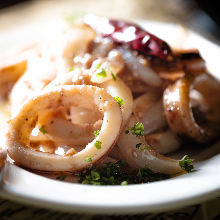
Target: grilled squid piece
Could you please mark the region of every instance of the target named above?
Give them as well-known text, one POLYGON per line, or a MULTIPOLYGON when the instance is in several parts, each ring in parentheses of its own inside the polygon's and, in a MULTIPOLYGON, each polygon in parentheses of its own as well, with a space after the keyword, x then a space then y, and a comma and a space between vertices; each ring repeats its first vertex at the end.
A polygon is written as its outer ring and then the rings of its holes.
POLYGON ((78 69, 75 70, 59 76, 50 83, 45 89, 49 91, 52 88, 56 85, 79 85, 83 84, 90 85, 94 85, 104 89, 113 97, 118 97, 122 99, 123 103, 121 107, 123 121, 122 123, 122 127, 124 127, 131 115, 133 103, 133 99, 132 94, 130 90, 124 82, 118 77, 117 76, 116 80, 111 79, 103 83, 95 83, 91 82, 91 79, 89 74, 85 70, 81 71, 82 70, 78 69))
POLYGON ((138 117, 143 124, 145 129, 144 128, 144 132, 145 138, 147 142, 151 147, 154 150, 158 153, 165 154, 172 152, 176 150, 180 147, 180 143, 178 139, 174 136, 170 130, 168 129, 165 131, 160 131, 160 130, 165 128, 167 124, 163 109, 162 102, 160 98, 160 94, 154 93, 146 93, 141 96, 136 99, 135 98, 133 110, 134 114, 138 117))
POLYGON ((150 145, 152 149, 158 153, 163 154, 167 154, 175 151, 180 148, 180 142, 176 136, 168 129, 168 130, 156 133, 150 134, 146 136, 145 135, 146 142, 150 145))
POLYGON ((133 98, 130 90, 122 80, 121 80, 118 76, 116 81, 112 80, 110 80, 104 83, 100 84, 100 87, 105 89, 112 97, 118 97, 122 99, 123 101, 123 103, 121 107, 123 121, 122 124, 122 128, 125 126, 131 115, 132 111, 133 102, 133 98))
POLYGON ((76 26, 74 29, 68 29, 63 32, 56 38, 42 47, 40 47, 35 54, 29 56, 26 62, 27 70, 21 78, 17 82, 13 88, 11 94, 10 93, 11 111, 12 115, 19 111, 19 106, 23 106, 24 102, 38 93, 59 74, 63 75, 62 74, 67 71, 72 67, 73 63, 73 58, 81 53, 86 53, 91 42, 95 37, 95 32, 87 25, 84 24, 76 26))
POLYGON ((54 62, 50 60, 50 57, 41 57, 37 55, 34 55, 28 59, 27 70, 24 74, 17 82, 13 88, 11 93, 10 95, 11 111, 12 115, 16 114, 20 109, 23 104, 30 98, 35 95, 39 92, 52 80, 56 77, 57 72, 56 67, 57 67, 54 62))
POLYGON ((14 60, 9 63, 5 63, 1 64, 0 69, 0 97, 4 98, 7 97, 8 94, 13 85, 24 73, 27 67, 27 60, 25 59, 17 59, 19 60, 14 60))
POLYGON ((128 69, 130 69, 133 74, 133 77, 135 77, 141 80, 148 85, 154 87, 160 87, 162 83, 162 82, 161 78, 157 75, 158 74, 151 69, 151 68, 146 65, 143 65, 139 59, 129 50, 128 49, 120 48, 120 51, 124 60, 125 64, 127 65, 128 69))
POLYGON ((121 54, 118 50, 114 49, 116 50, 112 50, 108 53, 107 58, 99 58, 93 61, 90 72, 91 74, 91 82, 96 83, 102 83, 107 81, 117 76, 119 72, 123 69, 124 65, 124 62, 122 58, 121 54), (100 77, 99 73, 100 74, 106 74, 105 77, 100 77))
POLYGON ((210 141, 218 135, 219 135, 219 125, 220 117, 219 119, 220 100, 219 96, 220 88, 219 83, 210 76, 208 74, 204 74, 205 80, 200 81, 200 85, 194 86, 205 98, 210 104, 210 110, 206 114, 211 116, 212 114, 212 119, 207 117, 207 123, 201 124, 197 123, 191 108, 190 101, 190 95, 189 97, 191 87, 193 87, 193 83, 200 78, 201 80, 201 74, 193 80, 190 80, 186 78, 179 79, 179 80, 165 90, 163 98, 164 109, 167 120, 172 131, 178 136, 196 141, 200 143, 210 141))
POLYGON ((23 106, 21 110, 10 122, 7 137, 8 154, 13 160, 22 165, 34 169, 48 171, 74 171, 86 168, 92 163, 96 162, 109 152, 116 141, 120 130, 122 120, 121 111, 117 102, 103 89, 92 86, 78 85, 70 86, 66 85, 64 86, 55 87, 48 92, 46 90, 38 96, 30 100, 23 106), (77 153, 72 152, 69 155, 63 156, 36 151, 30 147, 30 135, 32 130, 43 113, 51 109, 56 109, 61 106, 66 107, 77 106, 99 110, 103 115, 103 122, 99 134, 92 142, 88 143, 84 149, 77 153), (95 146, 98 140, 99 147, 95 146))
POLYGON ((147 167, 153 171, 156 172, 164 173, 169 174, 175 174, 181 172, 182 172, 182 170, 178 163, 178 160, 175 160, 164 156, 156 152, 148 146, 143 136, 139 137, 137 137, 130 132, 129 133, 125 133, 126 130, 129 129, 135 125, 138 121, 135 117, 136 116, 131 116, 131 117, 125 129, 121 134, 117 143, 119 147, 121 155, 126 162, 133 168, 138 169, 147 167), (135 147, 139 144, 139 148, 135 147))
POLYGON ((145 129, 143 134, 147 135, 160 129, 166 126, 166 119, 164 115, 163 110, 162 100, 160 99, 159 98, 159 94, 151 93, 147 93, 137 98, 134 102, 134 106, 133 111, 143 124, 145 129))

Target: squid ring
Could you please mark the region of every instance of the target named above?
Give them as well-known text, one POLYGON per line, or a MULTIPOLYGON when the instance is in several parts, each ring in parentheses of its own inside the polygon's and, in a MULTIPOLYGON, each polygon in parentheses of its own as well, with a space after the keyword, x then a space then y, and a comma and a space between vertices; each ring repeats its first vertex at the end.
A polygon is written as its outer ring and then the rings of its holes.
POLYGON ((18 163, 26 167, 39 170, 50 171, 75 171, 87 168, 90 164, 96 162, 109 152, 116 141, 119 134, 122 121, 121 111, 117 102, 103 89, 94 86, 76 85, 67 85, 54 88, 49 91, 44 91, 38 96, 30 100, 23 106, 21 110, 10 122, 7 137, 8 155, 18 163), (91 142, 87 144, 83 150, 71 156, 63 156, 46 153, 33 150, 30 146, 30 134, 42 112, 48 109, 53 109, 59 107, 60 105, 65 106, 85 106, 92 109, 96 108, 101 112, 103 112, 103 121, 99 135, 91 142), (101 148, 97 149, 95 145, 97 141, 101 142, 101 148))
MULTIPOLYGON (((190 80, 186 78, 182 78, 177 81, 172 85, 165 90, 163 98, 163 103, 166 117, 168 122, 171 129, 176 135, 187 139, 194 140, 201 143, 206 142, 211 140, 218 134, 218 130, 211 125, 201 126, 195 121, 190 103, 190 99, 189 94, 192 83, 196 80, 190 80)), ((220 108, 219 103, 216 103, 218 109, 220 108)), ((216 94, 212 92, 212 95, 218 96, 218 93, 216 94)))
POLYGON ((113 97, 118 97, 122 99, 123 103, 121 107, 123 121, 122 122, 122 126, 123 128, 126 124, 131 115, 132 111, 133 103, 133 99, 132 94, 129 88, 128 87, 118 76, 116 80, 112 79, 99 84, 95 84, 91 82, 91 79, 87 79, 88 75, 84 75, 84 73, 72 71, 73 72, 66 73, 63 77, 63 75, 59 76, 52 81, 46 88, 44 89, 49 91, 55 85, 75 85, 83 83, 94 85, 98 87, 103 88, 113 97), (84 77, 86 78, 85 82, 83 81, 82 83, 79 79, 84 77))

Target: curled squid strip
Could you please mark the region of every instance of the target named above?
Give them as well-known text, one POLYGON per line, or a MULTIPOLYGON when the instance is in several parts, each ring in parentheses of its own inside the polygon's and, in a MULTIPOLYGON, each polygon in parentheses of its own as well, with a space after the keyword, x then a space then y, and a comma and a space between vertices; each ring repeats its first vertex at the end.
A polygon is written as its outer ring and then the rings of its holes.
POLYGON ((147 167, 153 171, 156 172, 164 173, 169 174, 175 174, 181 172, 182 172, 182 170, 178 163, 178 160, 175 160, 164 156, 156 152, 148 146, 143 136, 139 137, 137 137, 130 132, 129 134, 125 133, 126 130, 129 129, 135 125, 138 121, 135 117, 136 116, 131 116, 131 117, 123 132, 121 134, 117 143, 119 147, 121 155, 126 162, 133 168, 138 169, 147 167), (136 148, 137 144, 141 145, 145 148, 147 145, 147 148, 142 150, 136 148))
POLYGON ((219 111, 220 107, 219 96, 215 94, 219 94, 219 83, 212 79, 207 75, 205 80, 200 82, 203 86, 199 87, 201 94, 207 99, 214 100, 215 106, 214 110, 215 114, 215 120, 211 121, 209 119, 207 123, 203 125, 199 125, 196 121, 194 117, 190 103, 190 96, 189 96, 192 85, 198 78, 196 77, 193 81, 186 78, 179 79, 179 80, 165 90, 163 98, 164 109, 167 120, 172 131, 178 136, 196 141, 201 143, 206 142, 211 140, 219 134, 219 111))
POLYGON ((75 171, 83 169, 89 166, 89 164, 97 162, 99 160, 110 151, 112 147, 115 143, 119 134, 122 120, 121 111, 117 102, 113 100, 111 96, 103 89, 92 86, 79 85, 69 86, 66 85, 53 88, 49 92, 45 91, 38 96, 30 100, 24 105, 20 111, 10 122, 7 137, 8 155, 18 163, 26 167, 39 170, 50 171, 75 171), (31 148, 30 143, 30 135, 38 120, 45 111, 58 108, 59 106, 68 107, 75 106, 79 106, 98 110, 103 113, 103 122, 99 134, 92 142, 88 143, 83 150, 70 156, 63 156, 40 152, 31 148), (102 147, 98 149, 95 144, 98 140, 102 147))

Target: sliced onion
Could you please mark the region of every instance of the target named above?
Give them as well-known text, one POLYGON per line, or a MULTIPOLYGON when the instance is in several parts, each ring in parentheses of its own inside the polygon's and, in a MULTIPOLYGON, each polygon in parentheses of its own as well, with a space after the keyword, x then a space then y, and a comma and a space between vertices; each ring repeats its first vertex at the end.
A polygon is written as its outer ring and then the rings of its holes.
POLYGON ((92 159, 92 164, 96 162, 109 152, 111 148, 114 144, 118 136, 120 129, 122 120, 120 107, 105 90, 96 87, 83 85, 85 86, 66 86, 56 87, 49 92, 45 91, 40 95, 30 100, 23 106, 21 110, 10 122, 7 137, 8 154, 13 160, 22 165, 33 169, 49 171, 74 171, 86 168, 91 163, 86 161, 86 158, 91 157, 92 159), (50 109, 55 109, 59 106, 79 106, 99 109, 99 111, 104 112, 103 123, 99 135, 81 151, 71 156, 62 156, 36 151, 30 148, 30 135, 38 119, 45 110, 50 109), (102 141, 101 149, 97 149, 93 144, 97 141, 102 141))
POLYGON ((164 156, 157 153, 153 150, 152 149, 140 150, 136 148, 136 145, 140 143, 144 146, 148 146, 146 142, 144 137, 137 137, 131 133, 127 134, 125 132, 126 130, 131 128, 132 127, 137 123, 137 119, 133 116, 131 116, 131 117, 123 132, 121 134, 117 143, 119 147, 121 154, 123 158, 132 168, 137 169, 148 167, 150 169, 155 172, 157 172, 169 174, 175 174, 181 172, 182 172, 182 170, 179 165, 177 160, 172 159, 164 156))
POLYGON ((158 75, 149 67, 145 66, 141 64, 136 56, 132 54, 130 50, 122 48, 120 48, 120 51, 124 60, 125 64, 127 65, 129 69, 131 69, 135 76, 139 78, 144 82, 149 85, 155 87, 159 87, 162 83, 162 81, 158 75))

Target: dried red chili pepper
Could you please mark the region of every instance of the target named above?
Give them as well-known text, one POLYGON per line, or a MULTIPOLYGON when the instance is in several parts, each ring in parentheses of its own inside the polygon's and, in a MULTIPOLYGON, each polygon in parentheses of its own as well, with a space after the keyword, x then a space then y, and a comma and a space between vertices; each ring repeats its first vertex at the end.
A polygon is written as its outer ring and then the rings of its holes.
MULTIPOLYGON (((164 60, 170 60, 171 57, 172 59, 172 52, 168 44, 164 41, 148 32, 144 30, 139 26, 135 24, 130 23, 123 21, 113 20, 109 20, 105 18, 104 22, 97 22, 98 18, 96 16, 96 20, 91 19, 87 20, 88 22, 87 23, 97 30, 104 37, 108 37, 112 39, 116 43, 129 46, 129 48, 137 51, 144 55, 149 56, 157 57, 164 60)), ((98 19, 103 19, 104 18, 100 18, 98 19)))

